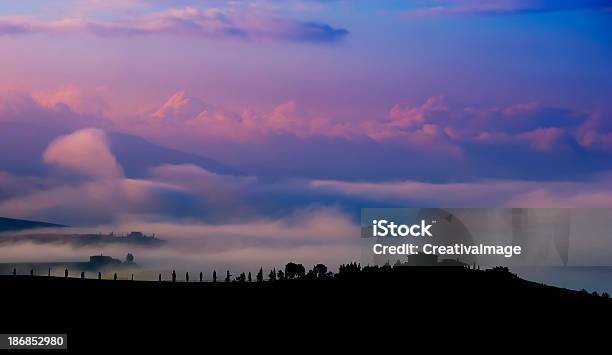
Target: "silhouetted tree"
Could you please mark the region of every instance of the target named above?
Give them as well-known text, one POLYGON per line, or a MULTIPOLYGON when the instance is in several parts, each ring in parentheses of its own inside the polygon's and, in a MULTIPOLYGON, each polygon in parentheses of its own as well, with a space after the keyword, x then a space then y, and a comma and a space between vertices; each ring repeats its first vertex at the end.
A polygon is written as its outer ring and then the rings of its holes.
POLYGON ((282 281, 283 280, 285 279, 285 276, 282 270, 278 270, 277 272, 277 276, 278 280, 282 281))
POLYGON ((276 271, 274 267, 270 272, 268 276, 269 276, 269 281, 276 281, 276 271))
POLYGON ((213 270, 213 282, 216 283, 217 281, 217 277, 216 270, 213 270))
POLYGON ((245 282, 246 280, 246 276, 244 272, 242 272, 237 279, 237 281, 241 282, 245 282))
POLYGON ((226 275, 225 282, 230 282, 231 280, 231 275, 229 271, 230 270, 227 270, 226 275))
POLYGON ((162 275, 160 272, 158 276, 158 281, 161 282, 162 280, 162 275))
POLYGON ((64 274, 66 279, 67 277, 68 279, 68 269, 66 268, 64 274))
POLYGON ((257 282, 263 282, 263 271, 261 267, 260 268, 260 269, 257 274, 256 277, 257 282))
MULTIPOLYGON (((342 277, 343 276, 349 276, 357 274, 361 272, 361 265, 353 262, 345 265, 340 265, 339 269, 338 276, 342 277)), ((383 270, 391 270, 391 265, 390 267, 388 260, 383 267, 380 268, 383 270)))
POLYGON ((317 264, 313 269, 314 273, 317 278, 323 278, 327 276, 327 271, 328 271, 327 267, 323 264, 317 264))
POLYGON ((82 270, 81 274, 80 278, 81 276, 81 279, 83 279, 85 278, 85 274, 82 270))
POLYGON ((34 276, 34 271, 32 268, 30 271, 30 276, 34 276))
POLYGON ((13 276, 16 276, 17 272, 15 267, 13 270, 13 276))
POLYGON ((98 280, 101 280, 101 272, 98 272, 98 280))
POLYGON ((51 277, 51 268, 48 268, 48 277, 51 277))
POLYGON ((249 270, 248 277, 248 281, 249 283, 252 282, 252 278, 251 273, 249 270))
POLYGON ((176 282, 176 272, 174 269, 172 272, 172 282, 176 282))
POLYGON ((291 262, 285 265, 285 277, 288 279, 300 278, 304 277, 305 273, 305 269, 303 265, 291 262))
POLYGON ((189 274, 190 273, 186 272, 186 277, 185 278, 186 282, 189 282, 189 274))
POLYGON ((607 292, 603 292, 601 296, 604 298, 608 298, 610 297, 608 293, 607 292))
POLYGON ((132 272, 131 277, 131 281, 134 281, 134 275, 132 272))
POLYGON ((115 271, 113 278, 116 282, 117 279, 117 274, 115 271))
POLYGON ((199 281, 202 282, 203 280, 203 274, 201 271, 199 274, 199 281))

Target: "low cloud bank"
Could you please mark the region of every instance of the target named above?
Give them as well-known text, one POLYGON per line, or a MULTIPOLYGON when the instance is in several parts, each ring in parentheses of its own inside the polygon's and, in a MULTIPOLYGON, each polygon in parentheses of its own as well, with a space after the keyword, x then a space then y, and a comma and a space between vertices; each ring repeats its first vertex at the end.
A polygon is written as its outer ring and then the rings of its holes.
POLYGON ((28 17, 0 17, 0 35, 12 36, 45 33, 53 35, 74 34, 81 33, 103 37, 123 37, 164 35, 219 40, 230 40, 287 41, 293 42, 332 43, 340 41, 348 35, 348 30, 334 27, 326 23, 314 21, 305 21, 281 17, 269 11, 258 10, 253 8, 246 10, 232 10, 217 8, 201 9, 197 7, 185 7, 134 15, 121 19, 113 19, 104 21, 91 19, 81 16, 52 20, 28 17))
MULTIPOLYGON (((357 260, 359 256, 359 228, 346 214, 334 209, 306 209, 280 219, 260 219, 242 223, 222 224, 207 224, 191 222, 158 222, 126 221, 114 224, 85 228, 51 229, 35 231, 36 233, 54 233, 67 234, 78 233, 91 234, 138 230, 148 232, 155 232, 158 237, 168 241, 166 245, 159 248, 152 248, 114 244, 76 247, 71 245, 21 243, 5 245, 0 249, 0 261, 21 262, 73 261, 87 260, 88 256, 103 253, 120 259, 129 252, 133 253, 141 265, 148 269, 163 269, 174 268, 183 270, 211 272, 214 267, 218 272, 227 268, 256 272, 255 267, 279 267, 290 261, 297 261, 311 266, 321 261, 333 267, 347 260, 357 260)), ((34 231, 25 231, 20 234, 34 233, 34 231)))
POLYGON ((168 240, 170 244, 158 249, 113 245, 76 247, 68 245, 50 245, 19 243, 0 247, 0 261, 38 261, 83 259, 100 252, 117 257, 133 251, 147 268, 174 268, 192 271, 215 268, 249 270, 258 265, 266 267, 279 266, 291 260, 310 265, 320 262, 335 266, 340 263, 359 259, 359 209, 363 207, 453 207, 612 207, 612 175, 604 174, 589 182, 540 182, 513 180, 493 180, 463 183, 426 183, 406 180, 394 182, 362 182, 300 179, 277 181, 263 181, 253 176, 233 176, 216 174, 194 165, 161 165, 152 169, 141 179, 126 178, 112 153, 102 130, 82 128, 51 143, 44 155, 47 162, 62 172, 78 175, 70 179, 24 180, 7 173, 0 174, 0 179, 20 189, 0 199, 0 215, 35 219, 81 227, 54 231, 61 233, 100 233, 140 231, 168 240))

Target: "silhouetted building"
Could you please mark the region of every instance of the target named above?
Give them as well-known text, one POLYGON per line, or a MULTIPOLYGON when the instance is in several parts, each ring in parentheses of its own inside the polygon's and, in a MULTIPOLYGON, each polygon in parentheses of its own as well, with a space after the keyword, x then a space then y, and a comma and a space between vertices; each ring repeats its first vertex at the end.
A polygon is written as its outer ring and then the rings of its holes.
POLYGON ((105 256, 101 254, 101 255, 90 256, 90 258, 89 263, 90 263, 92 267, 102 267, 114 265, 121 265, 121 261, 117 259, 115 259, 109 256, 105 256))

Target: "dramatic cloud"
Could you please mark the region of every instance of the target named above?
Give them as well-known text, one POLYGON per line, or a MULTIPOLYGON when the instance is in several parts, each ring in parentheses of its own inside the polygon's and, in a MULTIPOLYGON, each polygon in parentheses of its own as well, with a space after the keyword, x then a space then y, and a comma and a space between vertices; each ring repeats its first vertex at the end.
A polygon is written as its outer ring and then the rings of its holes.
MULTIPOLYGON (((455 181, 468 181, 475 178, 556 180, 561 179, 583 179, 611 169, 612 135, 608 111, 585 111, 543 106, 533 103, 497 107, 467 106, 447 101, 441 97, 432 97, 417 105, 393 105, 386 114, 368 119, 355 120, 335 118, 292 100, 278 105, 267 112, 259 112, 246 107, 238 110, 213 104, 180 91, 156 108, 147 111, 141 116, 113 117, 113 122, 98 115, 78 114, 63 102, 74 98, 73 107, 95 107, 94 100, 80 100, 81 94, 42 95, 14 94, 0 96, 0 126, 2 170, 18 174, 45 174, 39 159, 49 143, 58 137, 88 127, 105 128, 109 147, 128 178, 147 178, 149 168, 166 164, 193 164, 218 173, 240 172, 263 178, 292 178, 384 181, 403 179, 434 182, 455 181), (27 149, 19 149, 25 136, 29 142, 27 149), (117 130, 132 133, 121 135, 117 130)), ((101 174, 100 170, 80 167, 80 174, 101 174)), ((118 169, 109 168, 107 174, 115 174, 118 169)), ((57 155, 50 162, 57 166, 57 155)))
POLYGON ((344 29, 338 29, 324 23, 292 20, 259 11, 250 11, 246 12, 228 11, 217 8, 209 8, 204 10, 194 7, 179 8, 136 16, 129 19, 103 22, 78 18, 69 18, 53 21, 19 17, 0 18, 0 35, 14 35, 36 33, 60 34, 65 33, 82 32, 104 37, 148 35, 185 35, 195 37, 225 39, 231 38, 259 40, 278 40, 302 42, 327 43, 336 42, 343 39, 349 32, 344 29))
POLYGON ((360 139, 365 138, 380 142, 392 142, 402 145, 422 146, 429 145, 431 150, 447 146, 447 152, 459 151, 464 142, 492 142, 507 144, 524 144, 538 150, 552 149, 564 144, 566 139, 572 139, 580 135, 585 138, 577 141, 589 145, 604 138, 590 136, 593 129, 602 127, 601 118, 591 117, 586 113, 561 108, 545 107, 533 103, 497 108, 482 108, 448 104, 442 97, 431 97, 422 104, 414 106, 396 104, 392 107, 386 118, 375 118, 366 121, 340 122, 311 113, 293 100, 279 105, 267 114, 261 114, 248 110, 238 113, 206 103, 181 91, 172 96, 163 106, 151 114, 152 122, 161 126, 165 125, 176 129, 185 128, 184 136, 191 134, 212 136, 220 135, 230 139, 275 134, 287 134, 302 138, 317 136, 360 139))
POLYGON ((57 107, 67 107, 72 111, 80 115, 103 116, 108 107, 105 101, 101 99, 97 92, 87 93, 75 86, 66 86, 56 90, 39 91, 32 94, 32 96, 38 104, 49 109, 53 109, 57 107))
MULTIPOLYGON (((0 90, 21 90, 0 96, 0 216, 40 220, 76 226, 75 232, 104 233, 140 230, 172 241, 161 250, 136 249, 137 261, 150 266, 238 268, 240 263, 263 266, 288 262, 287 257, 306 263, 356 260, 355 242, 360 207, 435 206, 612 207, 612 118, 609 107, 610 1, 501 0, 375 1, 357 5, 342 1, 288 1, 180 1, 180 5, 158 0, 61 0, 50 6, 34 0, 8 6, 0 17, 0 42, 6 55, 0 58, 3 76, 0 90), (413 15, 454 15, 406 21, 397 12, 413 15), (509 17, 475 21, 472 15, 509 17)), ((0 259, 40 260, 83 259, 100 251, 120 258, 131 250, 120 247, 76 249, 25 244, 0 247, 0 259)))
POLYGON ((43 157, 45 162, 65 168, 69 169, 85 176, 89 176, 99 178, 114 178, 123 176, 123 172, 109 148, 105 133, 98 129, 83 129, 58 138, 52 142, 44 153, 43 157))
POLYGON ((22 92, 0 92, 0 123, 23 124, 50 127, 53 131, 70 130, 87 126, 102 127, 110 126, 110 121, 100 115, 106 106, 103 101, 93 96, 86 96, 78 89, 68 87, 58 91, 41 91, 33 94, 22 92))
POLYGON ((184 134, 188 140, 190 135, 200 137, 205 136, 240 141, 251 140, 273 134, 286 134, 302 138, 319 135, 342 137, 350 134, 351 124, 336 124, 325 118, 310 113, 293 100, 280 104, 267 114, 262 114, 246 109, 239 113, 223 107, 215 106, 195 97, 190 96, 183 90, 172 95, 162 106, 151 113, 147 123, 156 129, 169 129, 179 136, 184 134))
POLYGON ((253 201, 251 188, 256 188, 256 178, 240 176, 221 176, 195 165, 161 165, 143 172, 140 179, 126 177, 111 149, 106 133, 99 129, 87 128, 59 137, 51 142, 43 154, 43 160, 56 168, 56 175, 20 178, 2 171, 0 178, 7 190, 0 189, 0 215, 19 216, 47 220, 60 220, 67 224, 86 225, 112 222, 130 215, 157 216, 164 218, 192 218, 223 221, 228 218, 239 218, 243 216, 256 216, 257 201, 253 201), (77 176, 66 174, 75 172, 77 176))
POLYGON ((177 120, 184 121, 182 120, 192 119, 201 113, 212 110, 212 107, 201 100, 200 99, 188 96, 185 91, 180 91, 171 96, 158 110, 151 114, 152 118, 163 120, 177 120))
POLYGON ((208 155, 258 176, 274 175, 322 179, 391 180, 406 178, 428 181, 468 180, 475 178, 543 179, 549 180, 564 176, 573 178, 606 171, 612 168, 607 162, 611 132, 604 112, 586 112, 531 103, 497 107, 466 106, 450 102, 441 97, 432 97, 417 105, 394 105, 386 115, 364 120, 340 120, 314 112, 294 101, 283 103, 268 112, 257 112, 247 109, 237 111, 217 106, 179 92, 159 108, 152 110, 144 124, 130 127, 136 132, 174 147, 208 155), (410 164, 395 165, 392 161, 409 161, 410 164), (351 152, 352 159, 347 159, 346 152, 351 152))
MULTIPOLYGON (((138 230, 154 233, 172 243, 160 250, 106 245, 103 252, 117 256, 136 250, 139 260, 149 268, 167 267, 169 259, 175 268, 194 270, 219 267, 240 268, 254 265, 271 266, 286 262, 289 254, 293 260, 307 264, 323 262, 333 265, 339 261, 358 260, 359 254, 357 216, 361 207, 423 206, 498 207, 612 207, 612 180, 608 174, 587 182, 555 181, 488 180, 459 183, 427 183, 404 179, 393 182, 362 182, 335 180, 320 180, 262 181, 254 177, 216 174, 191 164, 166 164, 150 169, 142 179, 126 178, 110 149, 104 132, 98 129, 83 129, 56 139, 45 152, 45 160, 61 169, 78 172, 89 177, 85 182, 35 178, 17 180, 12 174, 0 173, 0 182, 18 189, 11 194, 0 194, 0 215, 37 219, 79 226, 96 226, 69 230, 75 233, 105 233, 138 230)), ((99 248, 75 248, 64 245, 45 246, 25 244, 3 247, 2 251, 18 252, 22 260, 40 260, 42 250, 49 250, 54 259, 73 258, 80 253, 87 255, 100 252, 99 248)), ((423 124, 435 117, 426 110, 398 107, 393 114, 403 127, 423 124)), ((517 124, 516 133, 533 131, 531 124, 517 124)), ((431 111, 442 112, 444 106, 430 102, 427 106, 431 111)))
POLYGON ((460 145, 466 142, 476 142, 506 144, 526 144, 537 150, 545 150, 558 148, 566 144, 566 140, 575 140, 574 136, 577 132, 579 125, 587 123, 588 115, 570 110, 545 107, 535 104, 520 104, 499 108, 478 108, 447 104, 443 98, 433 96, 420 106, 403 106, 397 105, 393 107, 386 122, 372 126, 369 135, 381 139, 401 136, 406 133, 427 132, 435 132, 438 136, 460 145))
MULTIPOLYGON (((293 207, 287 208, 285 188, 281 188, 271 199, 270 189, 251 177, 217 175, 194 165, 163 165, 152 169, 147 179, 131 179, 123 177, 116 161, 109 149, 103 131, 92 129, 84 129, 56 139, 45 153, 45 159, 61 168, 82 173, 94 178, 83 182, 51 181, 45 184, 33 179, 21 181, 21 186, 15 195, 4 196, 0 200, 0 214, 44 220, 62 221, 67 224, 83 226, 92 225, 97 226, 89 229, 70 229, 68 233, 91 233, 134 230, 153 231, 171 243, 166 249, 156 250, 111 246, 103 247, 106 253, 121 255, 136 249, 140 261, 148 267, 166 266, 169 259, 182 268, 225 266, 232 267, 257 264, 265 266, 286 262, 286 255, 291 254, 293 260, 310 264, 323 261, 334 265, 339 255, 352 259, 358 250, 355 242, 359 229, 352 218, 338 207, 311 206, 292 203, 293 207), (269 205, 276 205, 271 214, 269 205), (267 200, 260 200, 265 193, 267 200), (107 176, 106 171, 115 171, 107 176)), ((89 247, 77 248, 64 245, 43 246, 57 259, 65 257, 69 260, 79 253, 94 253, 89 247)), ((2 250, 20 251, 20 257, 26 260, 39 260, 41 245, 28 245, 27 252, 21 249, 23 245, 2 247, 2 250)), ((17 181, 9 174, 1 173, 0 180, 16 186, 17 181)))

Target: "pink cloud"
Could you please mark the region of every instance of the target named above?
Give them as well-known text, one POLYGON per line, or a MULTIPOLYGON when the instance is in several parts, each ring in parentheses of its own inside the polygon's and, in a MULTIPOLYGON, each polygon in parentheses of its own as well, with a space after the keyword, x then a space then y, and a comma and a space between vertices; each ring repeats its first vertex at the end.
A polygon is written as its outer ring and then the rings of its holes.
MULTIPOLYGON (((585 154, 596 151, 610 152, 609 136, 612 129, 607 123, 605 114, 546 107, 533 103, 496 107, 474 107, 450 103, 442 97, 432 97, 417 105, 393 105, 387 114, 367 120, 339 120, 292 100, 280 104, 266 112, 255 111, 247 107, 236 109, 213 104, 181 91, 145 113, 112 117, 112 123, 98 116, 78 114, 62 101, 73 101, 72 106, 88 106, 81 91, 70 90, 60 95, 49 95, 48 101, 25 94, 0 97, 0 122, 22 123, 18 132, 27 131, 31 124, 54 127, 47 137, 86 127, 99 127, 136 134, 170 147, 210 157, 253 175, 275 174, 316 178, 345 178, 363 168, 362 174, 372 179, 371 167, 379 169, 377 181, 407 177, 419 179, 450 178, 447 170, 452 166, 454 179, 463 179, 467 176, 523 178, 545 177, 550 179, 559 172, 566 175, 569 168, 576 175, 592 172, 601 172, 605 164, 590 164, 583 159, 585 154), (430 167, 422 172, 390 163, 407 157, 415 164, 430 167), (564 160, 550 160, 551 154, 563 154, 564 160), (346 159, 347 149, 360 159, 346 159), (488 158, 494 153, 498 161, 488 158), (318 159, 324 155, 327 160, 318 159)), ((10 160, 15 167, 30 168, 16 160, 10 160)), ((134 173, 131 165, 125 168, 134 173)))
POLYGON ((151 114, 151 117, 162 120, 180 120, 180 121, 192 119, 205 111, 209 111, 213 108, 201 100, 200 99, 188 96, 185 91, 179 91, 172 96, 156 111, 151 114))
POLYGON ((123 171, 114 156, 111 152, 104 131, 97 129, 82 129, 73 133, 59 137, 52 142, 44 152, 43 158, 46 163, 54 165, 71 170, 80 174, 97 178, 115 178, 123 176, 123 171))
POLYGON ((103 101, 96 96, 86 95, 80 89, 68 87, 57 91, 40 91, 32 93, 8 91, 0 93, 0 123, 6 122, 52 126, 56 129, 75 129, 85 127, 109 127, 110 121, 101 114, 107 106, 103 101))
POLYGON ((187 7, 140 15, 123 20, 100 21, 88 20, 80 17, 49 21, 39 19, 22 17, 8 17, 0 18, 0 35, 15 35, 35 33, 63 34, 68 33, 87 33, 104 37, 150 35, 186 35, 198 38, 269 40, 280 40, 302 42, 329 43, 341 40, 348 34, 347 30, 334 28, 327 24, 315 22, 307 22, 277 17, 271 14, 260 11, 248 11, 242 12, 211 8, 203 10, 195 7, 187 7))
POLYGON ((157 129, 169 129, 174 130, 176 135, 190 136, 191 135, 216 137, 241 141, 248 141, 264 137, 271 134, 288 134, 302 138, 318 135, 324 135, 340 137, 351 135, 350 129, 355 129, 349 124, 336 124, 324 117, 311 114, 296 102, 291 101, 280 104, 267 114, 260 114, 248 109, 239 112, 207 103, 201 99, 190 96, 185 91, 179 91, 170 97, 159 109, 153 110, 150 116, 149 124, 157 129))
MULTIPOLYGON (((158 107, 147 112, 145 121, 116 117, 112 118, 118 128, 130 130, 168 141, 198 142, 204 137, 216 140, 227 140, 239 142, 256 142, 278 135, 289 135, 301 139, 324 137, 358 140, 369 139, 381 143, 397 145, 419 150, 435 151, 459 156, 463 154, 465 144, 478 143, 527 146, 540 151, 550 151, 566 147, 570 139, 587 148, 608 149, 612 128, 606 126, 602 113, 587 114, 571 110, 543 107, 534 103, 510 105, 505 107, 479 108, 447 103, 443 97, 431 97, 419 105, 394 105, 385 117, 361 121, 339 121, 302 106, 294 100, 281 103, 268 112, 257 112, 247 108, 238 111, 206 102, 183 91, 179 91, 158 107)), ((0 97, 0 121, 32 120, 39 116, 41 120, 52 120, 62 126, 73 128, 87 126, 109 127, 110 122, 99 118, 108 106, 92 94, 87 94, 75 87, 66 87, 58 91, 39 92, 33 95, 23 94, 4 95, 0 97)))
MULTIPOLYGON (((287 134, 302 138, 317 136, 344 137, 368 137, 382 140, 394 135, 399 127, 396 120, 387 125, 373 121, 363 124, 359 122, 336 122, 327 117, 312 113, 294 100, 279 104, 268 113, 258 113, 248 109, 239 112, 209 104, 197 98, 188 95, 181 90, 168 99, 162 106, 151 113, 151 123, 159 127, 164 126, 176 129, 187 128, 192 134, 203 135, 215 135, 230 139, 259 138, 275 134, 287 134)), ((438 135, 437 127, 430 125, 424 125, 417 128, 416 133, 425 137, 438 135)), ((188 131, 183 131, 184 135, 189 135, 188 131)), ((427 103, 421 111, 427 109, 427 103)))
POLYGON ((592 149, 607 151, 612 151, 612 126, 610 123, 610 113, 603 111, 597 111, 592 113, 584 123, 580 125, 575 133, 577 140, 581 146, 592 149))
POLYGON ((545 151, 550 151, 557 147, 560 143, 562 139, 566 134, 564 130, 558 127, 553 127, 549 128, 539 128, 532 131, 527 132, 523 133, 517 135, 517 138, 527 140, 533 148, 538 150, 545 151))
POLYGON ((73 85, 69 85, 60 88, 57 90, 43 90, 32 93, 32 97, 41 105, 46 108, 53 109, 56 107, 68 106, 70 110, 78 114, 94 115, 101 116, 109 109, 106 103, 97 92, 87 93, 83 90, 73 85))
POLYGON ((420 133, 431 139, 423 141, 434 142, 433 138, 437 138, 439 142, 445 142, 449 145, 459 147, 468 142, 484 142, 498 144, 526 144, 537 150, 544 151, 549 151, 562 147, 570 137, 587 118, 583 113, 560 109, 543 107, 533 103, 513 105, 506 107, 480 108, 448 105, 442 97, 432 97, 420 106, 405 106, 395 105, 391 110, 387 121, 369 127, 369 136, 380 139, 384 139, 409 133, 420 133))
POLYGON ((449 109, 442 97, 429 97, 423 105, 410 107, 411 106, 402 106, 398 104, 392 107, 391 111, 389 113, 389 126, 400 129, 405 129, 421 125, 427 122, 436 114, 448 114, 449 109))
MULTIPOLYGON (((239 111, 217 106, 191 96, 179 91, 158 109, 153 110, 147 124, 148 128, 140 127, 140 132, 182 149, 205 152, 209 154, 218 147, 233 143, 244 144, 251 147, 263 146, 287 136, 305 142, 323 139, 354 142, 373 142, 388 147, 395 147, 428 157, 453 157, 458 160, 469 159, 468 153, 474 155, 476 148, 485 151, 495 147, 517 148, 547 154, 554 152, 567 152, 579 145, 589 148, 603 145, 605 130, 596 131, 586 126, 589 120, 588 114, 572 110, 544 107, 534 103, 519 104, 497 107, 472 107, 449 103, 442 97, 432 97, 417 105, 394 105, 385 117, 376 117, 363 121, 341 121, 318 114, 294 101, 282 103, 268 112, 256 112, 247 108, 239 111)), ((218 159, 224 160, 233 158, 222 152, 218 159)), ((276 151, 262 154, 277 155, 276 151)))

